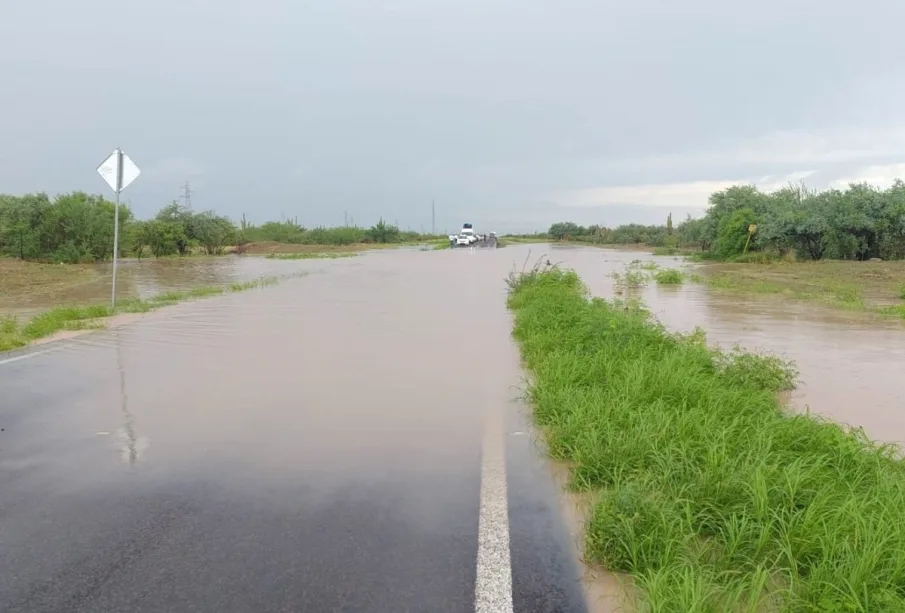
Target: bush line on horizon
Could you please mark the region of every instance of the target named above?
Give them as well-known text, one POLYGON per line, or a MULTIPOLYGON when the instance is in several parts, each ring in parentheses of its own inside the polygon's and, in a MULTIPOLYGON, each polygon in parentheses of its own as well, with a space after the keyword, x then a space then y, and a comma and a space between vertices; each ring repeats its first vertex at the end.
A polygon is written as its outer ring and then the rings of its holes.
MULTIPOLYGON (((120 205, 120 256, 128 254, 140 259, 148 254, 158 257, 174 255, 183 256, 200 253, 211 255, 223 254, 229 246, 241 253, 247 243, 270 241, 293 244, 335 246, 358 244, 397 244, 446 238, 402 229, 381 219, 369 227, 350 226, 305 228, 297 218, 254 225, 247 222, 244 215, 238 223, 211 210, 196 211, 175 201, 165 206, 150 219, 138 220, 127 205, 120 205)), ((51 198, 45 192, 16 196, 0 194, 0 254, 25 260, 59 263, 84 263, 112 259, 114 203, 103 197, 76 191, 51 198)))
POLYGON ((778 259, 818 260, 829 259, 866 261, 871 259, 894 260, 905 259, 905 182, 898 179, 885 189, 865 183, 850 184, 846 189, 813 190, 802 184, 792 184, 771 192, 760 191, 755 185, 736 185, 710 194, 704 217, 692 218, 691 214, 674 226, 671 212, 662 224, 647 225, 632 223, 611 227, 598 224, 583 226, 570 221, 553 223, 546 232, 518 235, 524 240, 548 239, 602 245, 639 245, 653 248, 657 256, 696 253, 698 258, 734 262, 761 263, 778 259))

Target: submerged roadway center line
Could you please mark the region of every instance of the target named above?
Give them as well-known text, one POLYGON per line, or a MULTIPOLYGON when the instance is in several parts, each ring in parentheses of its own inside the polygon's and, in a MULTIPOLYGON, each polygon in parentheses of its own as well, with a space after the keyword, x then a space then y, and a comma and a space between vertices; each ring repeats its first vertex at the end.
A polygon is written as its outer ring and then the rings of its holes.
POLYGON ((513 613, 512 582, 506 472, 505 441, 503 434, 503 410, 495 409, 490 411, 485 424, 482 453, 477 562, 475 590, 475 613, 513 613))

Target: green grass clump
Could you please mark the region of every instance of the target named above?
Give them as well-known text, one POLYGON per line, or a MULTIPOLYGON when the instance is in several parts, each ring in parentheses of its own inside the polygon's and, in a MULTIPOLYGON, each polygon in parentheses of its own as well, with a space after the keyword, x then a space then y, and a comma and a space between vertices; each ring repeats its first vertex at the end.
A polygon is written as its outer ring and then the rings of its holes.
POLYGON ((649 278, 642 270, 643 265, 638 259, 626 265, 623 273, 614 272, 609 275, 614 279, 614 284, 618 291, 623 291, 641 288, 647 285, 649 278))
POLYGON ((898 317, 905 319, 905 305, 894 305, 881 308, 880 310, 880 314, 898 317))
POLYGON ((575 272, 540 266, 510 277, 508 305, 514 313, 514 335, 532 379, 527 391, 536 423, 544 431, 551 456, 569 462, 571 488, 592 494, 595 501, 586 527, 585 558, 589 563, 632 575, 643 611, 724 613, 728 611, 841 612, 905 611, 905 464, 897 447, 874 444, 858 429, 849 429, 811 416, 788 413, 777 400, 777 392, 793 387, 797 374, 789 362, 736 349, 725 353, 708 347, 702 332, 686 335, 669 332, 638 304, 592 298, 575 272))
POLYGON ((654 273, 654 279, 658 285, 680 285, 683 281, 683 275, 679 270, 673 269, 663 269, 654 273))
POLYGON ((4 317, 0 317, 0 352, 9 351, 20 348, 26 345, 28 341, 22 336, 17 319, 15 317, 8 316, 4 317))
POLYGON ((112 310, 109 306, 101 305, 94 305, 85 307, 57 307, 33 317, 22 329, 23 336, 30 341, 47 336, 61 330, 77 330, 86 329, 92 321, 112 315, 112 310))
POLYGON ((0 317, 0 335, 10 335, 16 333, 18 330, 18 323, 15 317, 7 316, 5 317, 0 317))
POLYGON ((905 285, 903 285, 899 287, 898 292, 898 297, 903 300, 905 300, 905 285))

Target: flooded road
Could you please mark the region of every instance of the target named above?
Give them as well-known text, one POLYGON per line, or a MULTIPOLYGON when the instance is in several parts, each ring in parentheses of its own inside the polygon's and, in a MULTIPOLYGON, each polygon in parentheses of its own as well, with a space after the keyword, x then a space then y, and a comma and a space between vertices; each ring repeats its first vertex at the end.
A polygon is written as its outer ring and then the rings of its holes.
MULTIPOLYGON (((0 611, 585 611, 578 570, 550 472, 538 456, 518 401, 522 377, 505 307, 505 275, 531 252, 575 268, 597 294, 612 297, 612 274, 636 258, 678 267, 674 259, 608 250, 532 245, 480 251, 380 252, 338 261, 259 261, 316 273, 274 287, 176 305, 117 329, 46 346, 43 351, 0 367, 0 611)), ((657 316, 673 329, 706 328, 712 341, 770 350, 796 360, 804 382, 793 398, 796 404, 866 428, 874 439, 905 441, 904 397, 895 375, 905 372, 905 328, 838 320, 806 307, 717 293, 697 285, 658 289, 653 283, 639 292, 657 316)))
POLYGON ((316 264, 325 270, 272 287, 176 305, 121 328, 47 346, 51 351, 0 366, 0 611, 585 611, 576 566, 559 512, 557 493, 535 452, 517 402, 521 375, 506 308, 503 278, 513 259, 502 251, 385 252, 316 264))

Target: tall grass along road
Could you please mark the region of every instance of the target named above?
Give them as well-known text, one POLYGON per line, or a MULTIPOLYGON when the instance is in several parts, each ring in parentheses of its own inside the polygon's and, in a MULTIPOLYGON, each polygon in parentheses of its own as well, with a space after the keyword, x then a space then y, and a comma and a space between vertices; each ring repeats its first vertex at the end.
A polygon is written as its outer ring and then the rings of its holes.
POLYGON ((679 613, 743 611, 824 612, 905 612, 905 468, 897 448, 873 444, 860 432, 805 415, 786 413, 775 392, 794 386, 794 367, 778 359, 737 350, 727 353, 708 348, 702 333, 680 335, 668 332, 639 305, 593 298, 576 273, 546 266, 511 276, 508 304, 514 315, 514 334, 532 378, 528 390, 537 425, 545 432, 551 455, 570 466, 570 486, 590 499, 584 551, 588 563, 626 575, 642 611, 679 613))

